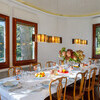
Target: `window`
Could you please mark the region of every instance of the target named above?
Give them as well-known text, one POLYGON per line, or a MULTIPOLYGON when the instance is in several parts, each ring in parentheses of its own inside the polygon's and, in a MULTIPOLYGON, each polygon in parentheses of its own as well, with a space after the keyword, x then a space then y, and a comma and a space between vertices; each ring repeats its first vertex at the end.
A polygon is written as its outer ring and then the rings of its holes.
POLYGON ((37 43, 32 41, 32 34, 37 34, 37 24, 32 22, 25 21, 20 19, 13 18, 13 65, 26 65, 32 63, 36 63, 37 61, 37 43))
POLYGON ((94 24, 93 27, 93 56, 92 54, 93 58, 95 58, 99 59, 100 57, 100 24, 94 24))
POLYGON ((9 67, 9 17, 4 15, 0 14, 0 69, 9 67))

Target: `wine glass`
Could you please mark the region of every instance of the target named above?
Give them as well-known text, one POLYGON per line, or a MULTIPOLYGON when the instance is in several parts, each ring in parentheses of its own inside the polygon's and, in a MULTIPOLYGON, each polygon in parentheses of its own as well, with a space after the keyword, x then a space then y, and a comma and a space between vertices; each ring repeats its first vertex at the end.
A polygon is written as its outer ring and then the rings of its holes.
POLYGON ((18 69, 16 69, 16 79, 19 80, 19 78, 20 70, 18 69))

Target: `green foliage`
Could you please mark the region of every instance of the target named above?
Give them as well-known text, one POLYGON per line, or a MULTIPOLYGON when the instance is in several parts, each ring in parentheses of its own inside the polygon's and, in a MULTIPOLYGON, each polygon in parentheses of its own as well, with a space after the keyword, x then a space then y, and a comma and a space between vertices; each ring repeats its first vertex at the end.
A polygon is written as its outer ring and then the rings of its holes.
POLYGON ((69 62, 70 61, 74 61, 70 56, 69 62))
MULTIPOLYGON (((16 33, 17 41, 16 42, 20 44, 20 38, 21 40, 20 36, 21 32, 20 31, 20 26, 21 25, 17 24, 17 33, 16 31, 17 35, 16 33)), ((16 58, 18 61, 20 56, 21 58, 21 45, 17 45, 16 54, 17 56, 16 58)))
POLYGON ((77 63, 80 63, 80 59, 78 57, 77 60, 75 60, 71 58, 70 57, 69 61, 73 61, 77 63))
POLYGON ((66 48, 64 47, 61 49, 61 53, 64 51, 66 51, 66 48))
MULTIPOLYGON (((23 26, 22 24, 17 24, 17 33, 16 36, 17 36, 17 43, 20 45, 17 45, 17 48, 16 48, 16 55, 18 56, 16 58, 17 58, 17 60, 21 60, 22 56, 24 56, 23 52, 26 52, 27 53, 26 51, 27 51, 27 47, 29 47, 30 46, 30 50, 28 50, 28 51, 30 53, 31 51, 33 51, 32 36, 34 30, 33 30, 33 27, 30 26, 23 26), (30 34, 28 35, 29 37, 25 37, 25 34, 30 34), (25 33, 21 31, 21 28, 22 28, 22 30, 24 30, 25 31, 25 33), (25 45, 23 45, 22 43, 25 43, 25 45), (24 41, 21 41, 21 39, 24 41), (28 33, 26 33, 28 31, 28 33), (25 47, 27 45, 27 47, 25 47), (23 47, 24 49, 22 49, 23 47), (29 38, 27 39, 27 38, 29 38), (29 43, 31 43, 29 44, 29 43), (24 39, 25 38, 25 39, 24 39), (23 50, 23 51, 22 51, 23 50)), ((34 52, 33 52, 34 53, 34 52)), ((28 56, 28 55, 27 55, 28 56)), ((26 58, 27 59, 27 58, 26 58)))
POLYGON ((1 42, 0 47, 0 62, 4 62, 3 57, 4 59, 4 26, 0 25, 0 44, 1 42))
MULTIPOLYGON (((16 34, 17 32, 16 36, 17 38, 16 39, 16 43, 20 45, 15 45, 17 46, 16 51, 16 55, 17 55, 16 59, 19 60, 20 60, 20 59, 22 55, 20 54, 24 51, 21 51, 21 46, 22 46, 21 42, 21 38, 25 38, 23 37, 24 33, 21 37, 21 33, 22 35, 20 28, 21 28, 21 24, 17 24, 16 27, 17 27, 16 34)), ((5 50, 4 45, 4 41, 5 43, 4 38, 5 34, 4 33, 4 27, 5 23, 4 22, 2 24, 1 22, 0 20, 1 25, 0 23, 0 62, 3 62, 4 60, 5 55, 4 54, 4 48, 5 50), (4 23, 4 26, 3 24, 4 23)), ((31 43, 32 43, 32 36, 34 29, 33 31, 33 27, 29 26, 31 27, 28 27, 29 31, 30 32, 26 34, 30 34, 28 38, 30 38, 30 41, 25 40, 24 42, 26 43, 27 42, 26 46, 27 45, 30 45, 31 46, 31 50, 30 51, 32 50, 33 51, 33 44, 28 44, 31 43)), ((26 51, 26 53, 27 53, 27 52, 26 51)), ((34 53, 35 52, 33 52, 33 53, 34 53)))
POLYGON ((66 57, 62 56, 63 60, 65 60, 65 58, 66 57))
POLYGON ((96 30, 96 55, 99 55, 100 53, 100 27, 97 27, 96 30))

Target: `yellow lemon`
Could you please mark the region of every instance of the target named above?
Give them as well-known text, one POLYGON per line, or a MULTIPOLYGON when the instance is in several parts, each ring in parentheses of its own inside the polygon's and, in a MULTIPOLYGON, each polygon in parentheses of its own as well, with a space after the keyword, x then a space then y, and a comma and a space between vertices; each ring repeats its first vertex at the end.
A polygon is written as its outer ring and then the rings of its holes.
POLYGON ((63 68, 63 73, 66 72, 65 68, 64 70, 63 68))

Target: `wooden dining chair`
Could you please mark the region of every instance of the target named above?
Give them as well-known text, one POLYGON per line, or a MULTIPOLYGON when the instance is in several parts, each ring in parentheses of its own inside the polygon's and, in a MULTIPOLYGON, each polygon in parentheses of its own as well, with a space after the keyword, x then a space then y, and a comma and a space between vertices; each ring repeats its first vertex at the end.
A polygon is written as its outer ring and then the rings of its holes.
POLYGON ((95 60, 99 60, 95 58, 87 58, 89 59, 94 61, 95 60))
POLYGON ((98 59, 94 58, 89 58, 90 61, 95 64, 96 63, 98 62, 98 59))
POLYGON ((53 96, 52 95, 52 86, 54 86, 53 82, 54 84, 56 81, 57 88, 57 93, 55 97, 57 100, 61 100, 62 97, 63 99, 64 100, 65 100, 66 92, 67 78, 68 77, 60 77, 62 78, 58 78, 56 79, 51 81, 49 85, 49 88, 50 100, 52 100, 53 96), (62 93, 63 91, 63 87, 62 82, 63 78, 65 80, 64 83, 65 81, 64 88, 64 93, 62 93))
POLYGON ((67 88, 66 99, 69 100, 80 100, 80 99, 84 100, 84 91, 85 91, 87 76, 88 72, 86 69, 86 71, 82 73, 82 72, 77 73, 75 78, 74 87, 69 88, 71 87, 67 88), (79 83, 77 83, 77 81, 79 78, 80 77, 81 78, 79 83))
POLYGON ((47 61, 49 62, 46 62, 45 67, 49 67, 57 65, 56 64, 56 62, 51 61, 47 61))
POLYGON ((14 66, 15 70, 15 76, 17 72, 18 69, 19 72, 22 71, 22 67, 20 66, 14 66))
POLYGON ((100 82, 100 68, 99 70, 99 74, 96 80, 95 81, 95 86, 99 87, 98 88, 99 98, 100 96, 99 88, 100 82))
POLYGON ((29 70, 32 71, 32 68, 35 66, 40 67, 42 69, 41 63, 39 62, 35 64, 30 64, 29 66, 29 70))
POLYGON ((59 65, 64 65, 64 60, 59 60, 59 65))
POLYGON ((16 75, 15 74, 15 67, 9 67, 8 70, 8 77, 16 75))
POLYGON ((88 100, 90 100, 90 91, 92 91, 93 100, 94 100, 94 91, 95 79, 97 68, 92 68, 89 73, 89 79, 87 83, 85 91, 88 92, 88 100))
POLYGON ((32 67, 37 66, 35 67, 40 67, 42 69, 41 63, 39 62, 35 63, 37 64, 30 64, 29 66, 29 70, 32 71, 32 69, 35 69, 32 67))

